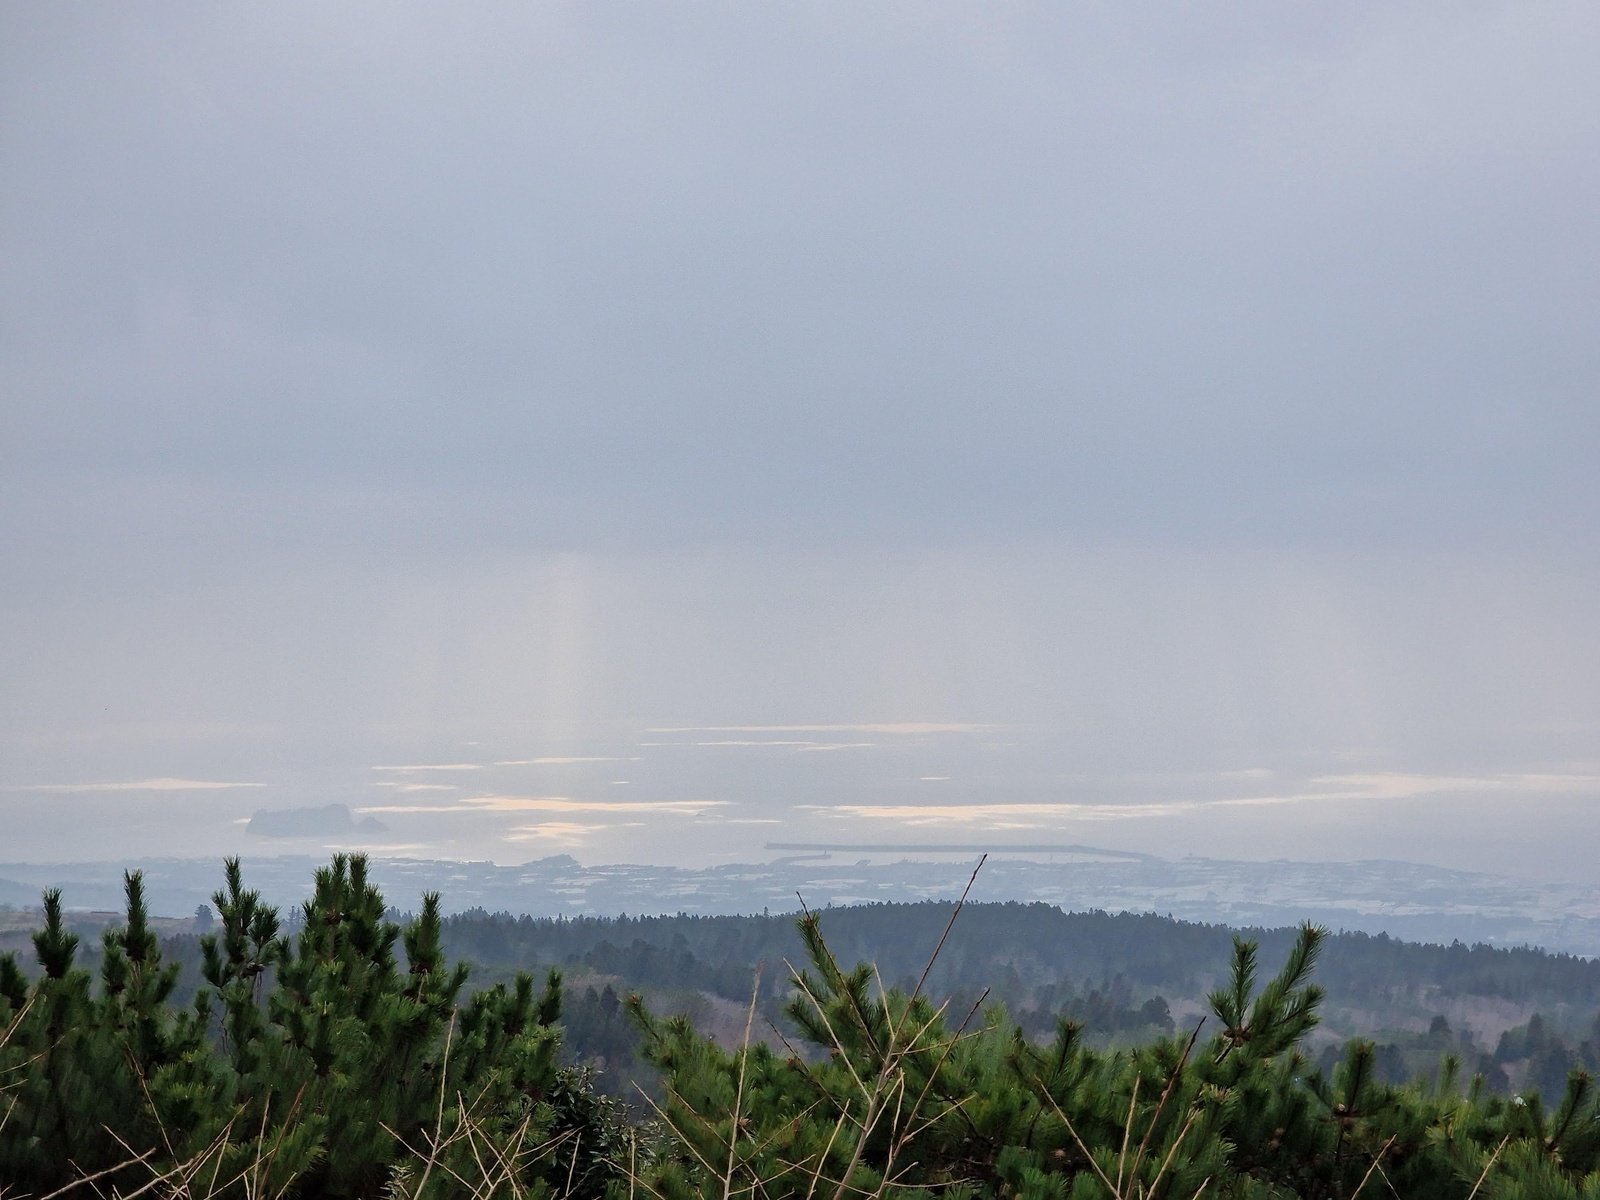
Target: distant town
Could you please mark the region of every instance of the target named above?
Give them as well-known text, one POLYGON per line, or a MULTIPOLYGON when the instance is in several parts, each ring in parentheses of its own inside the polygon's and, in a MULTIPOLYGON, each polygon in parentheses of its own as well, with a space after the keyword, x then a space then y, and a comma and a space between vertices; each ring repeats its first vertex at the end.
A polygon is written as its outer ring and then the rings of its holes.
MULTIPOLYGON (((1336 930, 1382 933, 1412 941, 1527 945, 1589 957, 1600 956, 1600 887, 1576 884, 1537 884, 1505 877, 1388 860, 1346 862, 1234 861, 1191 857, 1167 859, 1083 846, 834 846, 769 843, 770 861, 699 868, 628 864, 586 865, 565 854, 516 865, 395 858, 373 859, 372 878, 401 910, 417 907, 424 892, 439 891, 446 911, 486 910, 543 916, 754 913, 959 897, 982 853, 989 854, 971 892, 976 901, 1044 901, 1061 909, 1152 912, 1196 922, 1270 928, 1310 920, 1336 930)), ((41 888, 61 887, 66 906, 79 911, 120 911, 124 868, 142 869, 153 913, 174 917, 194 916, 222 883, 221 863, 210 859, 166 858, 124 863, 0 864, 0 904, 19 910, 38 906, 41 888)), ((310 855, 245 857, 245 883, 286 910, 302 901, 320 859, 310 855)))

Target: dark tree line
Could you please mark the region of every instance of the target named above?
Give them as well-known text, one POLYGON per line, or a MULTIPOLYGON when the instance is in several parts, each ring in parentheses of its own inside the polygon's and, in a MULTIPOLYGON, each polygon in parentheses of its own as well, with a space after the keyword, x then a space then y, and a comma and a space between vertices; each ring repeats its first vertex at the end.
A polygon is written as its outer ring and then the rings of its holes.
MULTIPOLYGON (((1034 908, 959 911, 910 905, 923 946, 886 951, 889 969, 841 953, 882 911, 828 910, 790 926, 799 947, 787 966, 768 960, 744 1010, 742 1035, 717 1043, 685 1016, 667 1017, 598 978, 567 1005, 567 1029, 619 1054, 629 1043, 660 1077, 657 1105, 632 1114, 600 1096, 586 1071, 561 1064, 563 979, 522 971, 476 990, 446 947, 447 923, 433 894, 414 917, 396 921, 368 880, 365 860, 341 856, 316 874, 311 899, 284 917, 245 887, 236 861, 227 864, 212 931, 200 938, 193 998, 179 1001, 182 964, 168 960, 151 928, 139 875, 128 875, 126 922, 105 931, 91 972, 55 893, 47 893, 28 972, 13 955, 0 955, 0 1196, 269 1197, 652 1197, 660 1199, 1014 1197, 1044 1200, 1353 1199, 1374 1194, 1445 1200, 1600 1200, 1600 1113, 1589 1071, 1600 1027, 1558 1064, 1549 1022, 1532 1018, 1472 1064, 1447 1020, 1437 1019, 1408 1051, 1358 1038, 1322 1055, 1309 1049, 1325 999, 1319 976, 1337 940, 1310 926, 1291 933, 1266 972, 1259 940, 1231 937, 1203 1000, 1204 1020, 1176 1022, 1164 1002, 1138 999, 1131 971, 1089 990, 1111 1020, 1131 1011, 1140 1022, 1129 1045, 1092 1045, 1081 1022, 1060 1011, 1048 1036, 1034 1037, 968 979, 988 942, 1024 989, 1049 986, 1023 940, 1051 923, 1034 908), (1535 1088, 1496 1096, 1479 1067, 1548 1061, 1535 1088), (763 1032, 758 1019, 767 994, 782 995, 783 1022, 763 1032), (1396 1077, 1423 1044, 1440 1056, 1418 1077, 1396 1077), (973 917, 980 941, 951 937, 973 917)), ((672 927, 618 920, 584 950, 569 922, 552 923, 570 956, 644 943, 648 968, 680 983, 694 978, 701 951, 736 956, 760 945, 750 925, 672 927)), ((509 955, 523 921, 488 920, 509 955)), ((1192 969, 1174 938, 1166 971, 1192 969)))

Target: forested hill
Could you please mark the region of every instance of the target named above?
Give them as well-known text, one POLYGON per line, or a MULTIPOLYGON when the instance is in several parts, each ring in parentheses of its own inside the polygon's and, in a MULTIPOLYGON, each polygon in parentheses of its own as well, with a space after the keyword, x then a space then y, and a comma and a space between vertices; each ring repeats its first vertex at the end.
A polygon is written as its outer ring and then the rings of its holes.
MULTIPOLYGON (((951 925, 951 903, 928 901, 823 908, 818 915, 830 947, 842 965, 870 962, 884 985, 910 992, 950 926, 923 990, 963 1014, 976 1005, 1002 1005, 1026 1036, 1047 1040, 1063 1017, 1080 1025, 1093 1045, 1129 1045, 1191 1028, 1208 1012, 1207 994, 1222 984, 1237 933, 1259 943, 1263 961, 1283 960, 1295 936, 1294 929, 1235 929, 1147 914, 1066 911, 1046 903, 971 903, 951 925)), ((1396 1081, 1428 1074, 1448 1054, 1502 1094, 1529 1086, 1557 1090, 1571 1068, 1600 1069, 1600 961, 1528 949, 1409 943, 1380 934, 1341 932, 1326 937, 1315 976, 1326 992, 1319 1028, 1306 1039, 1312 1054, 1326 1056, 1352 1037, 1371 1040, 1381 1076, 1396 1081)), ((727 1044, 740 1038, 755 979, 760 978, 758 1034, 771 1038, 792 991, 789 964, 805 961, 794 914, 546 918, 475 910, 443 918, 443 950, 481 982, 510 981, 522 970, 557 967, 566 975, 565 1044, 569 1057, 601 1066, 604 1085, 622 1094, 650 1070, 638 1058, 638 1030, 622 1012, 627 995, 638 993, 657 1011, 687 1013, 698 1027, 727 1044)), ((175 997, 186 1001, 200 984, 197 923, 159 920, 167 960, 181 965, 175 997)), ((17 950, 25 968, 30 960, 27 915, 18 911, 12 930, 0 930, 0 950, 17 950)), ((84 957, 94 961, 101 928, 85 913, 71 920, 85 938, 84 957)))
MULTIPOLYGON (((1044 903, 982 903, 965 905, 952 926, 948 902, 831 907, 818 914, 829 945, 842 965, 871 961, 884 985, 911 991, 948 926, 948 933, 923 989, 961 1012, 977 1004, 1001 1004, 1029 1036, 1048 1037, 1061 1017, 1078 1022, 1098 1044, 1126 1043, 1191 1027, 1205 1014, 1207 993, 1221 984, 1237 934, 1257 942, 1265 962, 1287 956, 1296 930, 1233 929, 1148 914, 1068 912, 1044 903)), ((1526 948, 1415 944, 1380 935, 1344 932, 1328 936, 1315 975, 1327 994, 1313 1045, 1330 1054, 1351 1036, 1374 1040, 1380 1074, 1398 1080, 1429 1071, 1448 1053, 1501 1093, 1529 1085, 1558 1086, 1569 1069, 1600 1067, 1600 962, 1526 948)), ((688 1012, 700 1027, 727 1040, 737 1037, 759 968, 761 1013, 775 1020, 792 988, 788 964, 804 962, 804 950, 792 915, 544 919, 474 911, 447 918, 444 937, 449 952, 493 973, 535 965, 561 967, 569 976, 568 1039, 575 1051, 625 1071, 632 1070, 633 1034, 618 1013, 620 998, 639 991, 660 1008, 688 1012)))
MULTIPOLYGON (((1148 914, 1068 912, 1044 903, 978 903, 963 907, 929 976, 928 987, 946 992, 986 987, 1011 1004, 1054 986, 1123 982, 1129 987, 1198 998, 1216 982, 1237 932, 1257 941, 1267 959, 1288 952, 1295 930, 1234 929, 1148 914)), ((699 988, 732 998, 748 998, 754 966, 765 961, 774 987, 784 987, 782 962, 798 961, 802 950, 793 915, 535 918, 476 910, 447 918, 445 937, 450 953, 484 965, 534 962, 583 967, 659 985, 699 988)), ((1526 948, 1417 944, 1378 935, 1340 932, 1328 937, 1317 974, 1335 1006, 1447 1005, 1464 999, 1583 1009, 1600 1008, 1600 961, 1526 948)), ((916 980, 950 920, 951 904, 925 902, 829 908, 819 915, 831 947, 842 962, 871 961, 890 986, 916 980)))
POLYGON ((71 927, 58 890, 47 891, 26 962, 0 951, 0 1191, 19 1198, 87 1194, 439 1200, 509 1194, 576 1200, 814 1195, 826 1179, 835 1195, 905 1200, 930 1194, 1039 1200, 1181 1196, 1353 1198, 1376 1176, 1407 1200, 1594 1200, 1600 1173, 1600 1029, 1594 1026, 1595 964, 1528 952, 1407 946, 1377 937, 1331 938, 1314 926, 1235 942, 1229 931, 1157 918, 1064 913, 1043 905, 885 905, 784 917, 552 921, 473 914, 444 926, 436 893, 402 923, 368 877, 366 859, 341 855, 315 874, 313 896, 288 915, 266 905, 230 859, 210 932, 158 936, 136 871, 126 876, 126 915, 89 940, 71 927), (1358 986, 1423 1005, 1424 997, 1512 1015, 1537 1002, 1591 1013, 1588 1035, 1569 1043, 1540 1015, 1504 1029, 1490 1051, 1441 1012, 1405 1035, 1341 1039, 1318 1019, 1358 986), (761 979, 758 1025, 745 1002, 750 978, 761 979), (1323 948, 1330 1001, 1314 981, 1323 948), (639 1099, 632 1112, 595 1089, 639 1099), (1016 1023, 985 1000, 1014 1005, 1016 1023))

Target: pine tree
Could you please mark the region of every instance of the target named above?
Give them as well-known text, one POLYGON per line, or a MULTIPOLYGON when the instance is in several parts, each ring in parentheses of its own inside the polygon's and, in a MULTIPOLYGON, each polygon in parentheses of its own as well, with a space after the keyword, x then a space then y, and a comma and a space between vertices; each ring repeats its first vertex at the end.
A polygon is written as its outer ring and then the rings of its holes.
POLYGON ((225 864, 226 887, 215 895, 220 929, 202 940, 204 987, 189 1010, 171 1006, 177 968, 163 963, 137 872, 126 875, 127 919, 103 936, 98 982, 76 963, 78 937, 67 928, 59 892, 46 892, 43 924, 33 939, 41 974, 31 984, 11 956, 0 956, 0 1195, 39 1195, 92 1178, 104 1194, 343 1197, 483 1195, 523 1196, 544 1191, 597 1199, 617 1175, 632 1138, 619 1108, 594 1096, 588 1076, 559 1067, 560 978, 554 972, 540 991, 529 975, 462 1000, 469 969, 444 961, 438 895, 425 895, 420 915, 403 928, 391 920, 361 858, 338 856, 320 872, 293 936, 281 935, 277 913, 245 886, 237 859, 225 864))

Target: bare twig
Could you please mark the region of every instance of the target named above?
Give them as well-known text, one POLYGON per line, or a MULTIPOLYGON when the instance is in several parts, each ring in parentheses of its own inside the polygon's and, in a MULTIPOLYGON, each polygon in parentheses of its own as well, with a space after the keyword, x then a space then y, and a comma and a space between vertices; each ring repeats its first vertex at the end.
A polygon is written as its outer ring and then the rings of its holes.
MULTIPOLYGON (((1398 1134, 1390 1136, 1373 1160, 1358 1186, 1351 1195, 1351 1200, 1359 1196, 1374 1173, 1381 1173, 1379 1166, 1383 1157, 1397 1140, 1398 1134)), ((1384 1176, 1386 1182, 1388 1177, 1384 1176)))
POLYGON ((70 1192, 83 1185, 88 1184, 121 1171, 131 1166, 145 1162, 156 1153, 153 1147, 149 1150, 97 1172, 74 1181, 39 1198, 39 1200, 53 1200, 70 1192))
POLYGON ((946 926, 911 995, 913 1000, 920 995, 929 974, 942 949, 957 918, 962 910, 979 873, 987 859, 987 852, 980 857, 971 876, 947 922, 946 926))
POLYGON ((1140 1145, 1135 1162, 1142 1161, 1156 1126, 1192 1053, 1204 1022, 1203 1017, 1193 1030, 1177 1063, 1169 1074, 1166 1083, 1140 1145))
POLYGON ((723 1180, 723 1200, 731 1200, 732 1184, 741 1119, 743 1097, 749 1058, 750 1036, 760 992, 761 970, 758 965, 755 975, 739 1055, 739 1066, 733 1112, 729 1135, 727 1162, 723 1180))
POLYGON ((1511 1139, 1511 1135, 1507 1134, 1501 1141, 1490 1156, 1467 1199, 1468 1200, 1475 1200, 1496 1161, 1511 1139))

